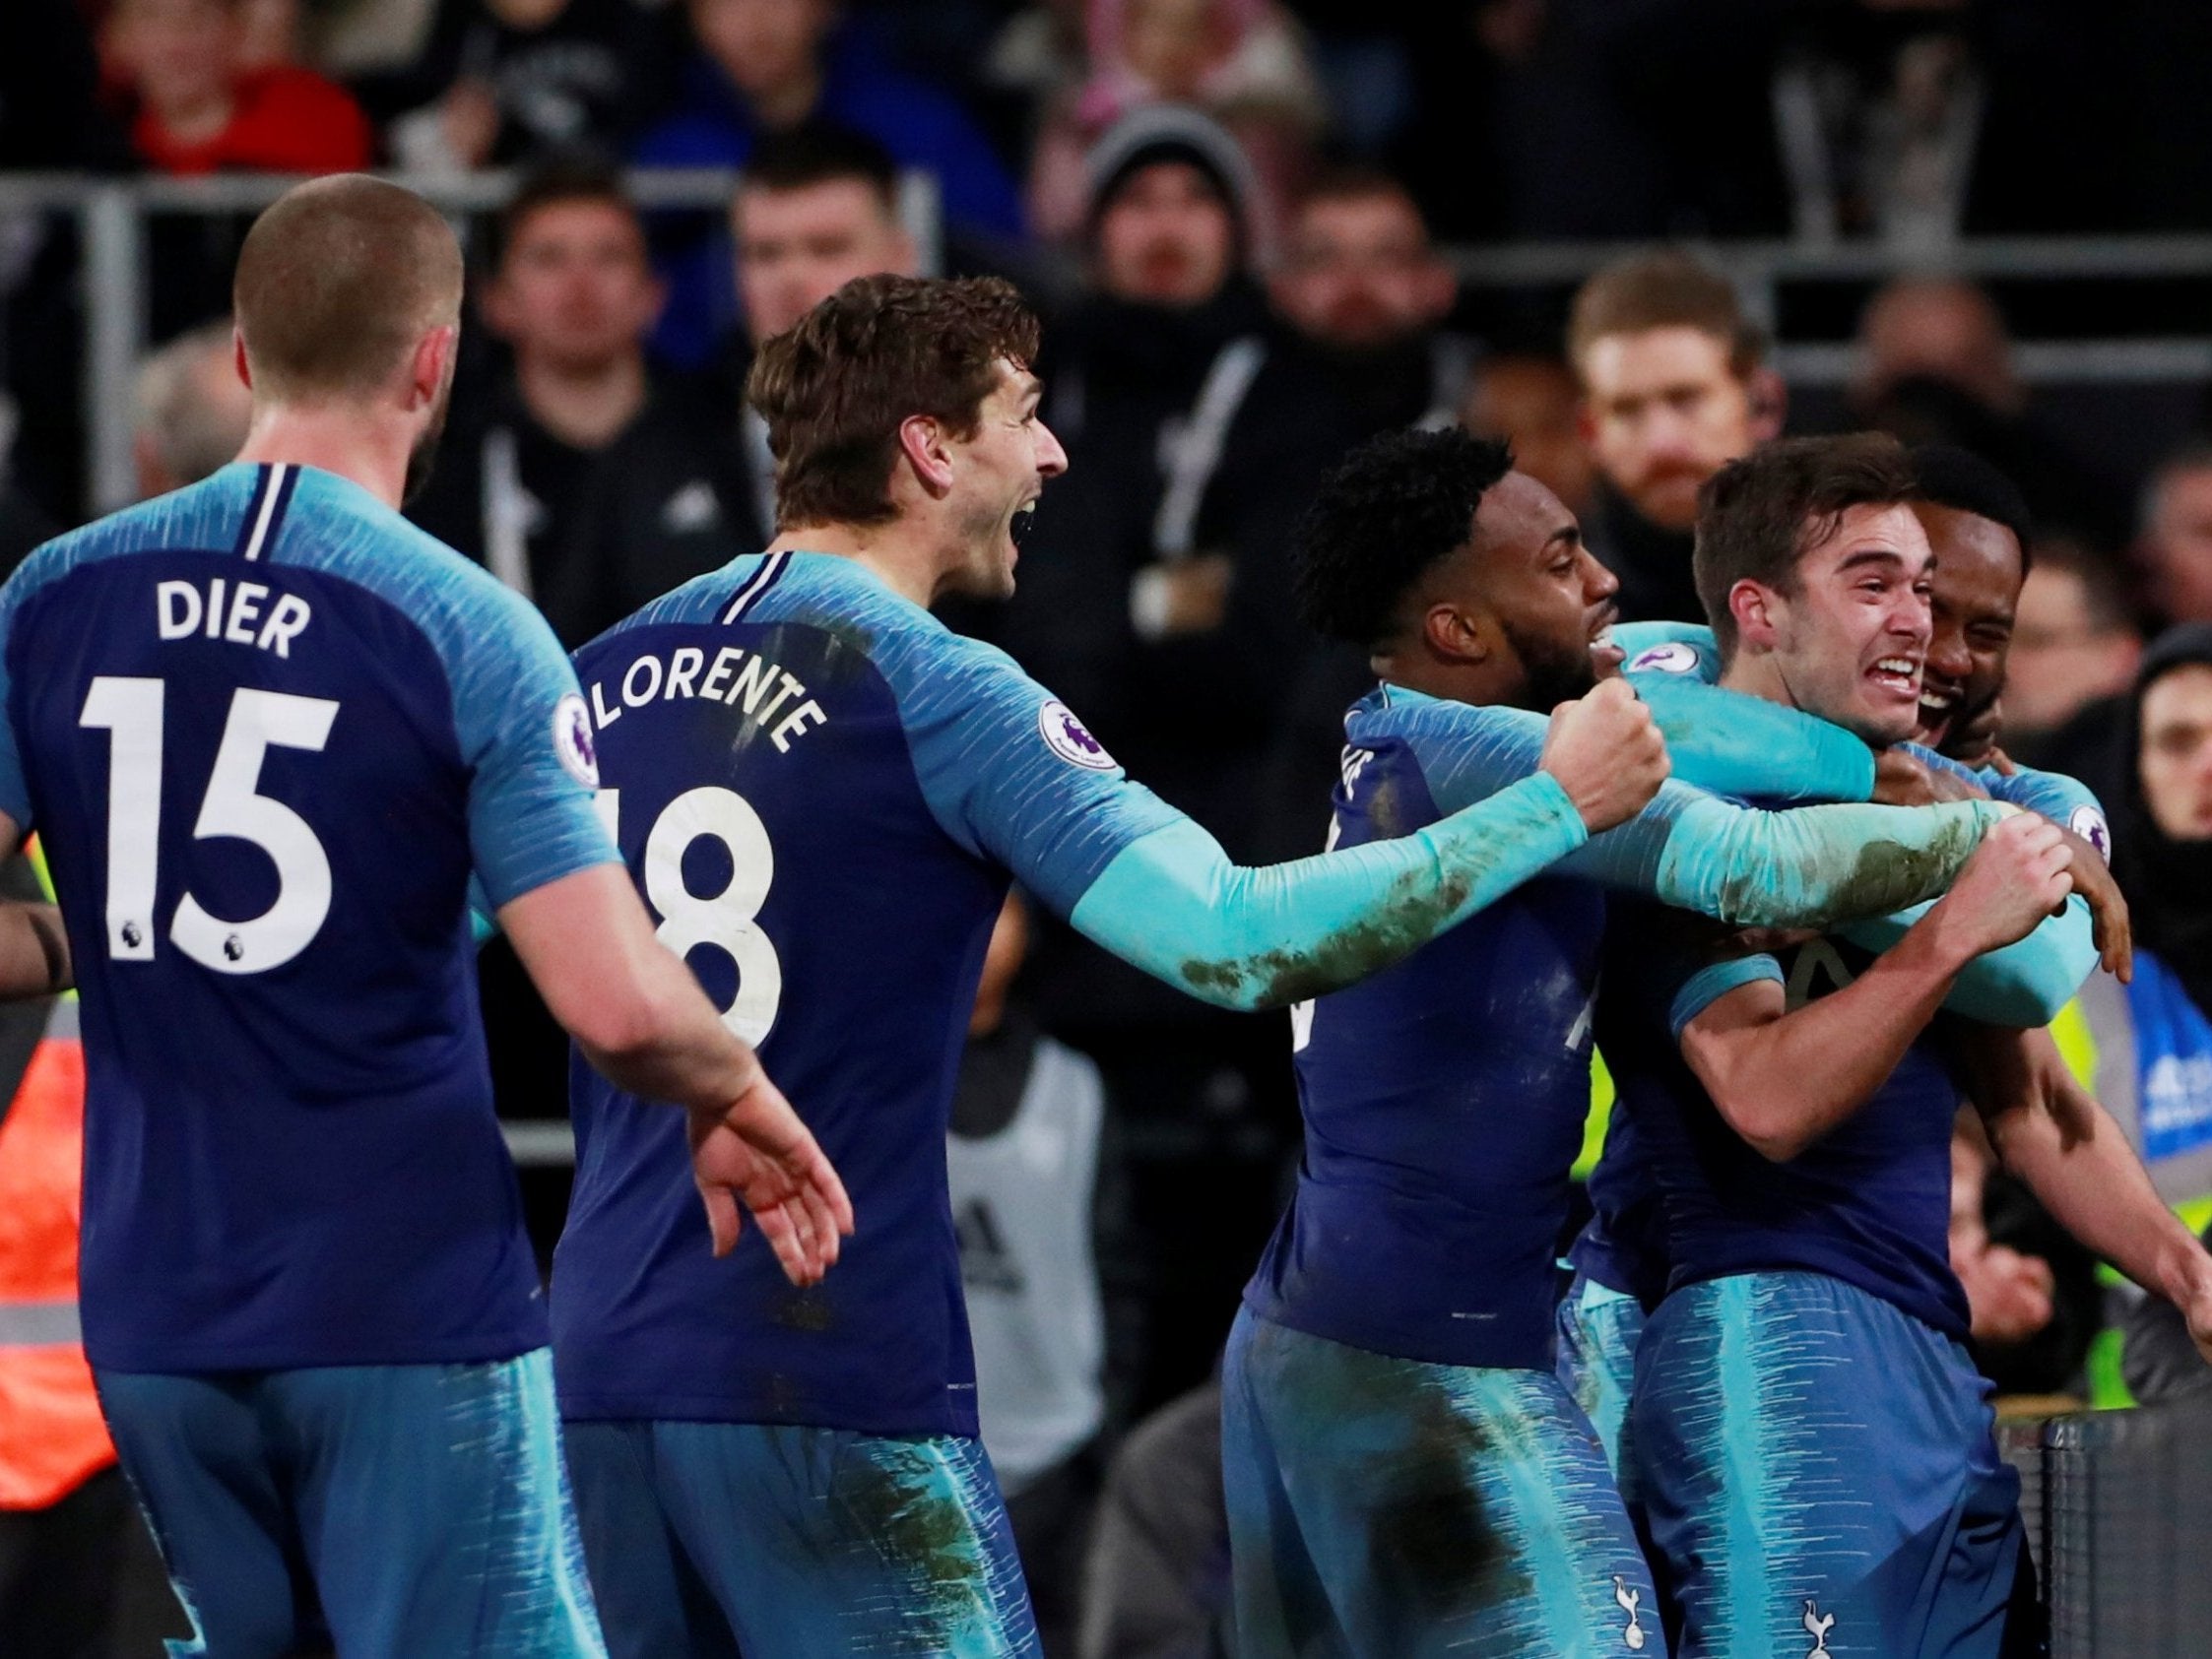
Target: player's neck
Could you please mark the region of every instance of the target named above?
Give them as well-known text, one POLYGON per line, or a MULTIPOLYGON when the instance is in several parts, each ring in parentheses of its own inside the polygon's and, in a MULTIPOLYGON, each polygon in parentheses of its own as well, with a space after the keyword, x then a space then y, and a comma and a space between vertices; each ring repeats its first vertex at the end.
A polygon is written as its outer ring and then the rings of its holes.
POLYGON ((903 520, 880 526, 816 525, 780 533, 765 551, 807 551, 848 558, 868 570, 882 584, 917 606, 927 608, 934 600, 942 575, 943 563, 935 542, 916 535, 903 520))
POLYGON ((533 355, 517 356, 517 382, 521 397, 532 417, 555 438, 576 449, 597 450, 612 442, 636 416, 646 401, 647 379, 641 354, 631 353, 580 370, 571 370, 533 355))
POLYGON ((1779 658, 1771 653, 1756 655, 1739 650, 1724 670, 1718 683, 1724 688, 1795 708, 1796 702, 1781 670, 1779 658))
POLYGON ((284 463, 313 467, 346 478, 397 511, 404 496, 413 433, 347 409, 269 408, 257 413, 237 460, 249 463, 284 463))

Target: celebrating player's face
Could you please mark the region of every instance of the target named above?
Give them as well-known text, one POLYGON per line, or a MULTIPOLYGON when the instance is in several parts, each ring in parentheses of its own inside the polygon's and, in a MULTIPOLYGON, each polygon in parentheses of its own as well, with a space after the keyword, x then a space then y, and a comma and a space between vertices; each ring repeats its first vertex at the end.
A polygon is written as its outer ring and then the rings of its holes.
POLYGON ((1961 510, 1923 502, 1912 509, 1928 539, 1935 560, 1932 593, 1932 630, 1921 689, 1919 741, 1967 763, 1983 763, 1997 740, 1998 698, 2004 687, 2014 617, 2024 580, 2022 550, 2013 532, 1997 522, 1961 510))
POLYGON ((1796 705, 1881 745, 1903 740, 1913 735, 1919 719, 1922 674, 1932 629, 1930 592, 1933 560, 1926 536, 1909 507, 1864 505, 1846 509, 1829 535, 1800 558, 1789 590, 1764 590, 1778 669, 1796 705))
POLYGON ((1476 518, 1473 569, 1481 589, 1481 604, 1490 610, 1518 670, 1518 685, 1503 693, 1503 701, 1541 712, 1590 691, 1600 670, 1617 667, 1621 655, 1606 635, 1616 615, 1617 579, 1583 546, 1577 522, 1548 487, 1516 471, 1484 494, 1476 518))
POLYGON ((978 598, 1003 599, 1013 593, 1017 522, 1025 524, 1046 480, 1067 471, 1067 454, 1038 415, 1042 383, 1023 366, 1002 358, 998 384, 982 403, 975 432, 956 446, 962 461, 954 487, 962 495, 960 523, 964 559, 944 588, 978 598))

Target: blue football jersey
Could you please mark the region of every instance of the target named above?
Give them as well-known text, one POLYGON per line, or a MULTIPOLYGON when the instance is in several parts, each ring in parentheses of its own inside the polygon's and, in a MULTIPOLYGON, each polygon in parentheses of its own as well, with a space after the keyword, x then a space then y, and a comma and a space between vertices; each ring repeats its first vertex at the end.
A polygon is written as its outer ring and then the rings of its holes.
MULTIPOLYGON (((1595 880, 1546 876, 1527 883, 1385 971, 1294 1011, 1294 1058, 1306 1142, 1295 1193, 1244 1297, 1259 1316, 1316 1336, 1402 1359, 1450 1365, 1537 1368, 1549 1365, 1557 1252, 1589 1099, 1593 997, 1608 900, 1595 880)), ((1500 750, 1527 748, 1499 771, 1500 784, 1533 763, 1541 733, 1514 741, 1527 720, 1513 713, 1440 704, 1394 688, 1355 705, 1335 806, 1335 848, 1400 837, 1465 802, 1468 780, 1429 772, 1451 757, 1423 740, 1430 729, 1498 730, 1500 750)))
POLYGON ((758 1046, 764 1063, 841 1173, 855 1205, 857 1232, 823 1284, 801 1293, 788 1284, 762 1241, 748 1232, 729 1258, 713 1259, 678 1112, 622 1093, 580 1066, 573 1077, 579 1171, 553 1281, 555 1357, 564 1414, 577 1419, 668 1419, 795 1424, 880 1434, 976 1433, 975 1387, 943 1151, 952 1092, 986 944, 1010 874, 1063 916, 1124 848, 1178 816, 1123 774, 1069 711, 997 650, 954 634, 845 557, 781 552, 744 557, 659 601, 578 653, 603 773, 602 806, 667 944, 685 957, 732 1028, 758 1046))
POLYGON ((495 1120, 477 1008, 467 896, 473 869, 494 906, 615 855, 591 807, 588 733, 572 673, 549 628, 525 603, 349 481, 312 468, 243 465, 44 545, 0 592, 0 808, 44 837, 83 996, 88 1097, 82 1265, 85 1346, 99 1368, 159 1372, 498 1360, 544 1344, 548 1329, 513 1175, 495 1120))
POLYGON ((1874 959, 1836 935, 1816 937, 1777 956, 1722 956, 1715 925, 1637 900, 1615 906, 1607 936, 1596 1034, 1634 1122, 1637 1147, 1658 1196, 1669 1272, 1668 1289, 1738 1273, 1796 1269, 1830 1275, 1889 1302, 1921 1322, 1963 1341, 1968 1319, 1964 1295, 1949 1264, 1950 1140, 1962 1091, 1939 1024, 1921 1033, 1893 1073, 1854 1115, 1789 1162, 1770 1162, 1728 1126, 1680 1054, 1678 1033, 1726 990, 1762 978, 1784 983, 1791 1009, 1845 988, 1874 959))

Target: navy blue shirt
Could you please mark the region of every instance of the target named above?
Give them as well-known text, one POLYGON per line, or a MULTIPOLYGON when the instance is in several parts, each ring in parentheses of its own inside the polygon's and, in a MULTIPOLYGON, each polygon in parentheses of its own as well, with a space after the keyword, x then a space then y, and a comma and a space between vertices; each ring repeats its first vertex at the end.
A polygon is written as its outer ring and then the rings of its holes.
POLYGON ((494 1360, 545 1344, 547 1319, 512 1170, 495 1121, 476 999, 467 896, 473 872, 493 907, 616 855, 592 810, 590 750, 574 677, 548 626, 527 604, 349 481, 311 468, 232 465, 203 483, 100 521, 35 551, 0 595, 0 809, 44 838, 82 994, 88 1081, 81 1278, 86 1351, 103 1369, 166 1372, 494 1360))
POLYGON ((1679 1053, 1678 1033, 1730 989, 1761 979, 1784 983, 1791 1010, 1847 987, 1874 958, 1839 937, 1817 937, 1781 956, 1725 957, 1716 925, 1641 901, 1617 904, 1607 937, 1596 1026, 1660 1209, 1670 1290, 1722 1276, 1794 1269, 1826 1274, 1883 1299, 1945 1335, 1964 1340, 1969 1310, 1948 1256, 1952 1125, 1962 1094, 1939 1023, 1923 1032, 1866 1105, 1792 1160, 1777 1164, 1758 1153, 1726 1123, 1679 1053))
POLYGON ((577 653, 605 780, 600 801, 665 941, 686 959, 731 1027, 749 1041, 840 1172, 855 1205, 857 1233, 822 1285, 795 1291, 753 1230, 717 1261, 690 1174, 681 1114, 620 1092, 579 1063, 572 1082, 580 1163, 553 1288, 555 1362, 564 1414, 572 1418, 791 1423, 879 1434, 976 1434, 975 1383, 943 1152, 952 1092, 988 938, 1010 873, 1064 916, 1119 852, 1178 817, 1123 774, 1068 711, 997 650, 955 635, 850 560, 818 553, 750 555, 678 590, 577 653))

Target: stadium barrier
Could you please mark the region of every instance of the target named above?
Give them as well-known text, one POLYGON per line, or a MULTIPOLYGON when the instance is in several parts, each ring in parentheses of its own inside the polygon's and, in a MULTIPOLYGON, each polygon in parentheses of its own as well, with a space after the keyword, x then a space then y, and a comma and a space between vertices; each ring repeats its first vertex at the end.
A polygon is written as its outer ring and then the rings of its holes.
MULTIPOLYGON (((136 364, 146 347, 147 219, 154 214, 233 215, 257 211, 297 180, 284 175, 221 174, 197 178, 108 178, 67 173, 0 173, 0 219, 58 212, 74 218, 83 241, 82 280, 87 337, 82 375, 87 413, 87 479, 96 512, 127 505, 132 493, 131 392, 136 364)), ((1775 333, 1789 285, 1863 284, 1930 269, 1984 281, 2185 284, 2212 276, 2212 234, 1963 238, 1933 252, 1879 244, 1769 239, 1692 244, 1696 252, 1732 277, 1754 314, 1775 333)), ((2014 351, 2020 374, 2030 384, 2184 387, 2212 380, 2212 331, 2089 339, 2023 339, 2014 351)), ((1443 250, 1464 287, 1472 290, 1565 290, 1607 262, 1649 243, 1556 242, 1454 247, 1443 250)), ((732 170, 638 169, 628 175, 639 204, 657 210, 721 211, 736 179, 732 170)), ((504 204, 515 184, 513 172, 491 170, 473 174, 392 175, 452 214, 487 213, 504 204)), ((1847 384, 1855 358, 1850 344, 1786 339, 1777 349, 1776 365, 1794 386, 1829 390, 1847 384)), ((912 171, 902 178, 901 211, 929 272, 942 268, 944 244, 940 198, 932 175, 912 171)), ((2145 314, 2133 304, 2114 304, 2115 318, 2145 314)), ((12 239, 0 222, 0 259, 12 239)))
MULTIPOLYGON (((73 173, 0 173, 0 221, 31 215, 63 213, 74 218, 82 244, 81 278, 86 333, 82 377, 86 412, 88 487, 95 512, 114 511, 134 499, 136 479, 132 454, 132 397, 138 362, 148 347, 147 223, 152 215, 234 216, 258 212, 298 181, 290 175, 227 173, 196 177, 95 178, 73 173)), ((641 209, 721 213, 738 176, 730 169, 633 169, 626 180, 641 209)), ((472 174, 390 175, 451 215, 488 214, 506 204, 519 178, 509 170, 488 170, 472 174)), ((901 178, 900 213, 927 273, 940 268, 943 243, 939 193, 934 175, 910 170, 901 178)), ((0 222, 0 245, 11 239, 0 222)))

